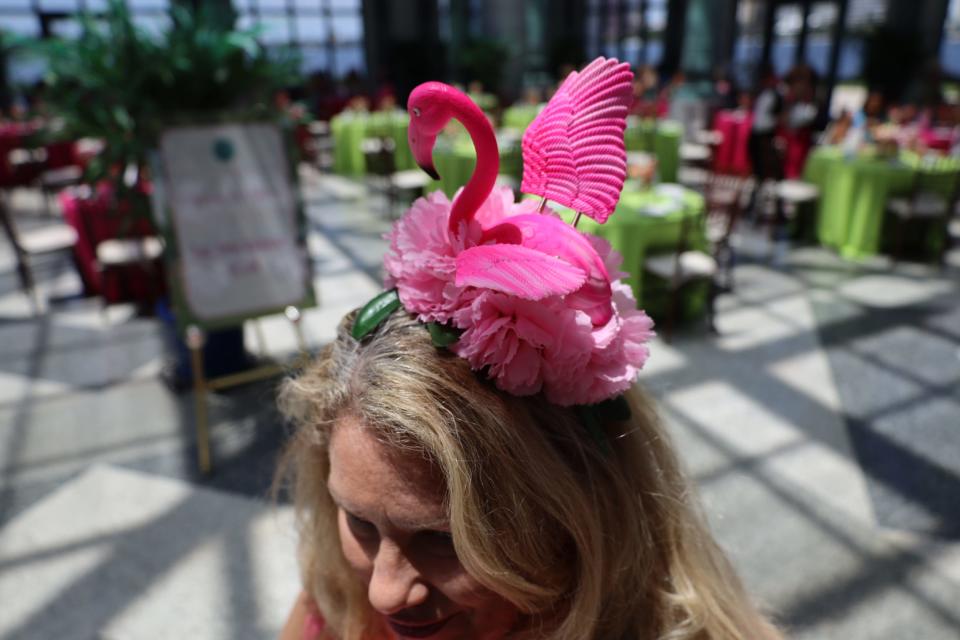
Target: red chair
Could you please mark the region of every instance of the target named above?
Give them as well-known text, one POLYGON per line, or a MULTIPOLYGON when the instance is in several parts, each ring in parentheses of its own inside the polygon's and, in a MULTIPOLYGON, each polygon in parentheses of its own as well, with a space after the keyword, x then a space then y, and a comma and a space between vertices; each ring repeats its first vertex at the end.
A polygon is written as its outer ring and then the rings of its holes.
POLYGON ((115 202, 109 185, 101 185, 94 194, 88 187, 71 188, 61 192, 59 197, 65 220, 77 231, 78 239, 75 250, 78 267, 88 295, 102 295, 105 304, 124 301, 152 302, 165 292, 162 261, 162 244, 150 220, 141 218, 132 223, 115 202))

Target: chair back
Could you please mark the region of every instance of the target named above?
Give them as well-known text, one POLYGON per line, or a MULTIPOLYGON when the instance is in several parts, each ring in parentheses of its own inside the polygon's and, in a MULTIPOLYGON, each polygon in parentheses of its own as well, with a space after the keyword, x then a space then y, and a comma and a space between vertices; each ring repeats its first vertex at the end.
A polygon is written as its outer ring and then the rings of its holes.
POLYGON ((5 198, 0 194, 0 225, 12 246, 15 254, 17 271, 21 283, 21 287, 29 296, 34 288, 34 283, 31 271, 28 264, 26 253, 19 240, 14 222, 5 198))
POLYGON ((376 138, 368 138, 363 141, 363 151, 366 164, 366 169, 368 174, 382 177, 391 175, 396 172, 395 161, 395 144, 392 138, 388 137, 380 137, 376 138))
POLYGON ((714 230, 714 240, 724 243, 728 242, 738 223, 743 209, 742 202, 748 179, 744 174, 726 174, 713 172, 710 176, 705 193, 705 212, 707 228, 714 230))

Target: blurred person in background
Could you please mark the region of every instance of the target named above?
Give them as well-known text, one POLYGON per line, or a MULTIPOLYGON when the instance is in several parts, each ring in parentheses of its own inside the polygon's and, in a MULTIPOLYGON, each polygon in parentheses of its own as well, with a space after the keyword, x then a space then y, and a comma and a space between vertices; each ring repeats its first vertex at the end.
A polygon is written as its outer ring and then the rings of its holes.
POLYGON ((787 91, 786 100, 786 113, 784 121, 784 136, 786 141, 784 163, 784 175, 788 178, 797 178, 802 173, 806 158, 813 143, 814 129, 819 110, 815 100, 817 79, 814 70, 807 65, 798 65, 789 72, 786 78, 787 91))
POLYGON ((738 93, 735 85, 725 67, 717 67, 714 71, 711 86, 711 92, 709 100, 709 112, 706 122, 712 123, 716 114, 720 111, 733 109, 737 107, 738 93))
POLYGON ((638 71, 633 82, 633 101, 631 106, 630 113, 645 118, 652 118, 657 116, 659 79, 656 69, 651 65, 647 64, 642 66, 638 71))
POLYGON ((748 151, 752 167, 752 171, 757 183, 751 194, 748 210, 753 210, 757 201, 757 194, 764 182, 771 179, 778 180, 783 178, 783 166, 775 144, 776 132, 781 123, 784 107, 784 97, 781 91, 780 83, 771 65, 767 64, 761 67, 758 79, 758 91, 753 103, 751 130, 748 141, 748 151))

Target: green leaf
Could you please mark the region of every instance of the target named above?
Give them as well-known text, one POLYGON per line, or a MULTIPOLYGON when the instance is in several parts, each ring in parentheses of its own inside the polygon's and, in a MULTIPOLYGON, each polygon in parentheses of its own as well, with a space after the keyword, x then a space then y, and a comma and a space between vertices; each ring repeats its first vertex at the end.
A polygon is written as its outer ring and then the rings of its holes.
POLYGON ((359 312, 353 326, 351 334, 355 340, 361 340, 378 327, 384 320, 401 306, 397 289, 392 289, 378 295, 368 302, 359 312))
POLYGON ((434 345, 438 347, 448 347, 458 341, 462 332, 458 329, 434 322, 429 322, 427 327, 434 345))

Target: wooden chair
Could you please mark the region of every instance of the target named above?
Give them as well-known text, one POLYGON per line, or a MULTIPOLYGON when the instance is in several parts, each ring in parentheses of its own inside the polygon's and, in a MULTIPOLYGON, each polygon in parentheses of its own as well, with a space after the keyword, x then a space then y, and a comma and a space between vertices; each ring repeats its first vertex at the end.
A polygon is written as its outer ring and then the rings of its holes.
POLYGON ((46 170, 39 176, 37 183, 44 198, 44 207, 48 217, 55 217, 55 207, 53 203, 61 190, 81 184, 83 175, 83 170, 80 166, 72 165, 46 170))
POLYGON ((386 200, 387 217, 393 218, 396 204, 404 195, 407 199, 412 200, 422 194, 430 179, 421 169, 414 169, 397 171, 395 163, 395 143, 393 139, 388 137, 364 139, 361 146, 365 158, 368 176, 374 179, 373 185, 384 193, 386 200))
POLYGON ((946 236, 944 244, 944 255, 941 264, 945 264, 946 253, 955 247, 960 247, 960 216, 956 213, 948 220, 947 225, 946 236))
POLYGON ((65 224, 50 224, 18 234, 11 212, 4 198, 0 197, 0 224, 13 247, 17 265, 17 270, 22 290, 29 299, 36 313, 40 311, 40 303, 36 291, 36 283, 31 262, 39 258, 72 251, 78 237, 75 228, 65 224))
POLYGON ((736 263, 735 240, 734 235, 743 213, 743 200, 748 187, 749 177, 742 175, 712 173, 705 189, 706 235, 711 248, 711 253, 724 274, 722 286, 723 290, 732 291, 734 287, 733 267, 736 263))
POLYGON ((704 194, 711 179, 712 173, 711 168, 713 164, 714 147, 708 144, 694 143, 682 143, 680 147, 680 164, 677 181, 681 184, 704 194))
POLYGON ((117 283, 121 300, 135 297, 131 279, 135 269, 140 268, 146 273, 144 281, 148 288, 144 298, 138 298, 139 304, 151 309, 162 292, 155 284, 163 253, 163 244, 156 235, 130 238, 117 238, 101 241, 96 247, 96 267, 101 274, 105 289, 102 299, 102 312, 106 313, 107 304, 107 282, 114 279, 117 283))
POLYGON ((776 201, 774 210, 769 218, 769 232, 771 241, 779 240, 786 236, 789 224, 793 220, 799 220, 801 210, 805 207, 811 207, 819 200, 820 194, 818 187, 802 180, 792 179, 785 179, 778 182, 774 190, 776 201))
POLYGON ((670 297, 663 334, 664 340, 670 342, 679 315, 683 291, 692 284, 705 282, 709 283, 707 307, 707 323, 711 332, 716 333, 714 320, 717 289, 716 277, 719 270, 718 262, 712 255, 690 247, 690 232, 705 222, 702 214, 697 216, 684 216, 675 251, 652 255, 644 260, 644 270, 666 282, 670 297))
POLYGON ((914 177, 912 185, 908 194, 889 198, 887 203, 888 217, 894 226, 892 233, 895 242, 892 249, 891 260, 894 265, 902 259, 904 251, 904 238, 906 234, 906 227, 912 225, 920 225, 942 229, 944 240, 937 258, 938 265, 943 266, 949 243, 949 223, 957 202, 958 188, 960 184, 960 175, 954 177, 954 182, 949 197, 925 188, 921 174, 918 170, 914 177))
POLYGON ((313 163, 320 171, 327 172, 332 171, 333 165, 334 142, 330 126, 327 121, 311 121, 306 127, 310 137, 310 143, 313 153, 313 163))

